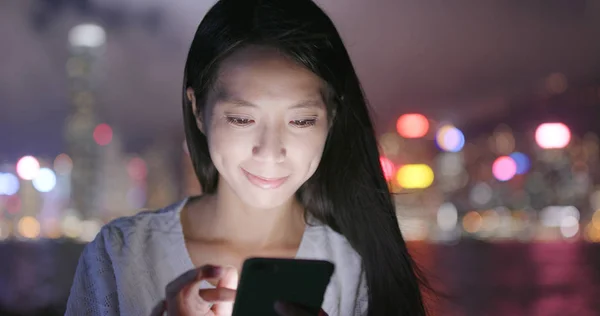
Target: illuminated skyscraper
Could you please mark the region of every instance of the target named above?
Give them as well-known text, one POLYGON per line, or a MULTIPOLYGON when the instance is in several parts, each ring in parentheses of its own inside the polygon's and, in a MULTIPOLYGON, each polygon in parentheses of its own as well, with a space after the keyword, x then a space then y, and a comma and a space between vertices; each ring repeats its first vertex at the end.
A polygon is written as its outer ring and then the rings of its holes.
POLYGON ((71 196, 72 194, 72 207, 78 211, 85 217, 93 217, 96 210, 96 191, 98 167, 98 154, 99 146, 94 139, 103 135, 94 135, 94 130, 97 124, 94 109, 95 104, 94 89, 94 64, 103 51, 103 47, 105 40, 105 32, 100 26, 89 24, 75 26, 69 34, 70 50, 70 56, 66 68, 69 80, 72 105, 71 116, 67 119, 66 138, 68 146, 68 152, 73 162, 71 196))

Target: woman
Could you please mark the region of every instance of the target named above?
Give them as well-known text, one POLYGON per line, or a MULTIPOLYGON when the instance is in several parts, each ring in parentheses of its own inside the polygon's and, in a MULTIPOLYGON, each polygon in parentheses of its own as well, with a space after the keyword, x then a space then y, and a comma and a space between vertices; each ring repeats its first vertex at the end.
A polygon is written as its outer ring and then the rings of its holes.
MULTIPOLYGON (((325 294, 323 312, 329 315, 425 315, 417 273, 399 229, 393 203, 379 163, 378 148, 363 93, 347 52, 337 31, 325 13, 309 0, 221 0, 211 8, 199 26, 190 48, 184 74, 183 105, 185 129, 190 154, 205 195, 188 199, 162 210, 119 219, 107 225, 82 254, 68 304, 67 315, 93 314, 149 315, 153 307, 167 309, 170 315, 230 315, 237 283, 237 273, 246 257, 271 257, 324 259, 335 263, 336 271, 325 294)), ((276 306, 281 315, 304 315, 302 308, 283 303, 276 306)))

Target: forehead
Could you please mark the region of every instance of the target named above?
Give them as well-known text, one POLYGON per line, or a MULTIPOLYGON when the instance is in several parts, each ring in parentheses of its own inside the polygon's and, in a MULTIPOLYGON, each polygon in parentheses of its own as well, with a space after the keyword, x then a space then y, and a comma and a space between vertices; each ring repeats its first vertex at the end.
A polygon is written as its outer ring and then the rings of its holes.
POLYGON ((232 54, 221 63, 214 91, 218 98, 234 97, 250 101, 260 101, 266 99, 272 99, 287 100, 291 102, 317 98, 322 101, 321 93, 324 86, 321 79, 309 70, 299 65, 286 56, 274 49, 265 47, 246 47, 232 54))

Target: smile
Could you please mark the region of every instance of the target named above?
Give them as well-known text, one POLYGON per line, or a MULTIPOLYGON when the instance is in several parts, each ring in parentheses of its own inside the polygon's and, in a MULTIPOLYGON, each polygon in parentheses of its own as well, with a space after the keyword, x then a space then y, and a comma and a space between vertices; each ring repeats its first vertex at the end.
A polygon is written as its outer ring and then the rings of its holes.
POLYGON ((245 170, 246 169, 241 168, 246 177, 251 183, 260 188, 265 189, 275 189, 279 187, 286 182, 289 176, 281 178, 266 178, 262 177, 252 174, 245 170))

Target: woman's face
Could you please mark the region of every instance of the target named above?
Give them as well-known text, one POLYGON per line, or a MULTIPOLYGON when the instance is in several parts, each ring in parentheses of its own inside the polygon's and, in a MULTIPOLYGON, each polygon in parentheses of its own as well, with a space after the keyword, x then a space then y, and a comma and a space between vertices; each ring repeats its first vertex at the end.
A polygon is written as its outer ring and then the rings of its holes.
POLYGON ((273 49, 250 47, 236 52, 221 63, 215 87, 209 93, 203 116, 199 121, 199 126, 205 133, 208 139, 211 158, 220 174, 220 190, 231 190, 246 204, 259 208, 270 208, 279 206, 289 200, 303 183, 311 177, 317 168, 321 158, 328 131, 327 109, 322 96, 323 83, 315 74, 291 61, 273 49))

